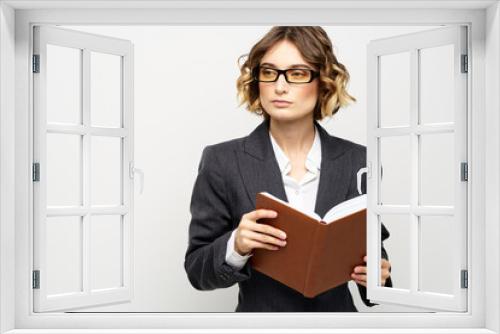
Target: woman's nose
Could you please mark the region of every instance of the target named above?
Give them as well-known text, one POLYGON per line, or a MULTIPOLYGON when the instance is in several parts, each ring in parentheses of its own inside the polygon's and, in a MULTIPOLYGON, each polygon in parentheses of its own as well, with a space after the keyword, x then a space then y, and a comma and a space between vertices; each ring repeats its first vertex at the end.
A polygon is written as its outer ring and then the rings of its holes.
POLYGON ((284 73, 280 73, 275 83, 275 88, 277 91, 281 91, 285 90, 288 86, 288 82, 286 80, 285 75, 284 73))

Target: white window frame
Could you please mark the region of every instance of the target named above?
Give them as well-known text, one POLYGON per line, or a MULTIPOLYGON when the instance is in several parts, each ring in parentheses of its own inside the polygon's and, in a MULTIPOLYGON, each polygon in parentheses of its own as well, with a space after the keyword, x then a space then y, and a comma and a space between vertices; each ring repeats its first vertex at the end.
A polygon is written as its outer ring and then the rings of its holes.
POLYGON ((499 249, 500 193, 499 175, 500 165, 500 96, 500 6, 498 1, 469 1, 453 0, 417 1, 413 0, 385 1, 301 1, 288 3, 281 0, 224 2, 218 1, 134 1, 21 1, 0 1, 0 274, 0 334, 43 333, 111 333, 104 328, 127 329, 127 333, 233 333, 293 332, 300 333, 500 333, 500 253, 499 249), (446 24, 470 24, 472 38, 470 42, 471 76, 469 131, 469 177, 471 196, 469 219, 472 236, 469 244, 471 267, 467 313, 357 313, 283 313, 121 313, 117 314, 97 313, 33 313, 33 299, 31 286, 32 206, 30 193, 32 189, 29 145, 33 132, 30 113, 32 107, 30 66, 32 24, 155 24, 178 25, 295 25, 446 24), (142 12, 129 7, 143 7, 142 12))

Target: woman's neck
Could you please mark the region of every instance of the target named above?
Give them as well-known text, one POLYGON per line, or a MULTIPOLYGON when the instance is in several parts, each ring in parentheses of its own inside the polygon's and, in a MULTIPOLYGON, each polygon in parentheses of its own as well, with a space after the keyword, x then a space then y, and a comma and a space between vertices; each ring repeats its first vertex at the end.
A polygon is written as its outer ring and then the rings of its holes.
POLYGON ((313 121, 309 118, 294 122, 280 122, 270 118, 269 131, 277 143, 283 151, 289 158, 307 155, 313 143, 315 134, 315 126, 313 121))

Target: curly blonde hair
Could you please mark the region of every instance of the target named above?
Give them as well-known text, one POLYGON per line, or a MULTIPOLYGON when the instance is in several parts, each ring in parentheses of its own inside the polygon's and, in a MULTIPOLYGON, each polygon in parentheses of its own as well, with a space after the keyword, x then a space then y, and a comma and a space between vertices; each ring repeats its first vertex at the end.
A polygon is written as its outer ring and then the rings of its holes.
POLYGON ((344 65, 339 63, 333 52, 332 43, 324 29, 318 26, 275 26, 264 37, 253 46, 249 54, 244 54, 238 58, 238 66, 242 57, 249 56, 240 67, 240 75, 237 80, 237 97, 240 102, 239 106, 245 103, 248 110, 259 115, 263 115, 266 120, 270 117, 261 106, 259 95, 259 83, 253 77, 254 71, 267 51, 277 43, 286 40, 292 42, 298 49, 304 59, 320 71, 319 80, 318 100, 315 105, 313 118, 317 121, 329 116, 333 116, 340 108, 345 106, 351 101, 357 101, 353 96, 349 95, 346 89, 350 76, 344 65))

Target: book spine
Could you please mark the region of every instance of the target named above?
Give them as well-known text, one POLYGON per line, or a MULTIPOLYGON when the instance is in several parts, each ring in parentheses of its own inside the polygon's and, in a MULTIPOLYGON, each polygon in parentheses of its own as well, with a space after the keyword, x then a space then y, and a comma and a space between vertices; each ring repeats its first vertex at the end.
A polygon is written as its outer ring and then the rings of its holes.
POLYGON ((318 242, 318 238, 320 233, 320 229, 321 225, 319 224, 315 224, 315 228, 314 230, 311 244, 309 248, 309 252, 307 266, 305 273, 304 287, 303 292, 304 296, 311 298, 315 296, 316 294, 311 283, 314 273, 315 263, 318 259, 318 256, 322 255, 317 253, 321 248, 318 242))

